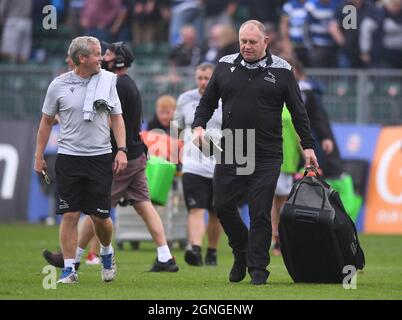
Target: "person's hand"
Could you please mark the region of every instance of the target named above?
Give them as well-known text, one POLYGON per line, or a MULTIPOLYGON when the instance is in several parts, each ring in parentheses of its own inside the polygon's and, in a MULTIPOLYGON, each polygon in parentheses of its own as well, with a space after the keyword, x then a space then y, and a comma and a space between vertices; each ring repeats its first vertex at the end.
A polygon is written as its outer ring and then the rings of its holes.
POLYGON ((330 139, 325 139, 323 140, 321 145, 323 150, 327 155, 331 153, 333 151, 334 147, 333 141, 330 139))
POLYGON ((320 167, 319 166, 315 153, 313 149, 307 149, 303 150, 305 161, 305 168, 307 168, 309 166, 313 166, 316 168, 320 167))
POLYGON ((41 181, 44 181, 47 170, 47 164, 43 157, 44 156, 35 156, 34 166, 34 170, 39 177, 41 181))
POLYGON ((34 167, 34 171, 40 176, 42 176, 42 171, 47 169, 47 164, 43 157, 44 156, 35 156, 34 167))
POLYGON ((118 174, 127 168, 127 157, 126 153, 122 151, 118 151, 115 157, 114 162, 113 169, 116 174, 118 174))
POLYGON ((202 146, 202 142, 205 134, 205 130, 204 128, 199 126, 199 127, 194 128, 193 131, 192 139, 193 143, 199 147, 202 146))

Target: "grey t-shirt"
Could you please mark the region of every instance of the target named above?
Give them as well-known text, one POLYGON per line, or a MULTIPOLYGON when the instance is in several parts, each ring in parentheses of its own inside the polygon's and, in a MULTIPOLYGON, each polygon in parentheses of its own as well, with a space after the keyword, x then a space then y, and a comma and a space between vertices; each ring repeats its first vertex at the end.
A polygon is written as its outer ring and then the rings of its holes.
MULTIPOLYGON (((184 129, 183 133, 184 147, 182 157, 183 169, 183 173, 187 172, 212 179, 215 165, 215 161, 214 157, 205 157, 194 144, 191 140, 191 125, 194 120, 194 114, 201 98, 201 96, 197 88, 181 94, 178 99, 174 119, 177 123, 179 129, 184 129)), ((221 135, 222 115, 222 110, 221 103, 219 100, 219 106, 215 111, 213 115, 207 124, 206 131, 213 137, 215 141, 219 141, 221 135)))
MULTIPOLYGON (((109 122, 109 113, 105 110, 98 109, 94 117, 93 121, 85 121, 83 117, 83 106, 86 94, 86 91, 90 78, 86 79, 79 77, 73 70, 60 76, 53 80, 48 89, 42 111, 45 114, 52 116, 59 114, 60 120, 60 134, 58 142, 59 146, 58 153, 63 154, 81 156, 93 156, 111 153, 110 133, 109 122)), ((121 114, 122 111, 115 84, 117 79, 115 77, 113 86, 111 86, 110 99, 113 103, 112 114, 121 114)))

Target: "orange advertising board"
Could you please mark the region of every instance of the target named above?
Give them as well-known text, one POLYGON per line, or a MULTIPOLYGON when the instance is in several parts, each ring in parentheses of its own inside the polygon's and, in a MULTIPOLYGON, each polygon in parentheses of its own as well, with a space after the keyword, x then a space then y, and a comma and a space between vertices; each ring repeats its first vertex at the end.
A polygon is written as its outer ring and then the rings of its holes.
POLYGON ((389 234, 402 234, 402 126, 396 127, 386 127, 382 129, 380 133, 374 158, 371 167, 368 189, 366 206, 365 225, 364 230, 366 233, 389 234))

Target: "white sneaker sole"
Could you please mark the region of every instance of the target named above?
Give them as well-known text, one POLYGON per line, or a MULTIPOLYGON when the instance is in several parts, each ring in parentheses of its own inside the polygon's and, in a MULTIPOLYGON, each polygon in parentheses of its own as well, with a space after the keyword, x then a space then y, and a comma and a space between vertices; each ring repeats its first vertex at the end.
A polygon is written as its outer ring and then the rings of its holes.
POLYGON ((72 277, 68 277, 63 279, 59 279, 57 282, 57 283, 68 284, 78 284, 79 282, 78 278, 76 275, 72 280, 72 277))
POLYGON ((102 280, 105 282, 111 282, 115 278, 117 273, 116 269, 111 269, 107 271, 103 270, 102 269, 101 276, 102 280))

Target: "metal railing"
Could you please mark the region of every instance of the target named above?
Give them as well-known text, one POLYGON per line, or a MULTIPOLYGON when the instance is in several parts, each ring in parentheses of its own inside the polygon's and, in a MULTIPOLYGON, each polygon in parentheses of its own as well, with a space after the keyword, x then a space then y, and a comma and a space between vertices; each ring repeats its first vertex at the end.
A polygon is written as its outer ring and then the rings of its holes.
MULTIPOLYGON (((387 125, 402 123, 402 70, 374 69, 368 70, 336 69, 307 69, 306 73, 322 90, 323 104, 329 115, 331 121, 353 123, 377 123, 387 125)), ((5 119, 39 119, 47 87, 54 77, 64 71, 61 67, 25 66, 0 66, 0 118, 5 119)), ((142 96, 144 116, 148 121, 153 115, 157 98, 162 95, 169 94, 177 98, 183 92, 195 87, 194 70, 188 68, 178 69, 175 75, 170 74, 166 65, 162 63, 155 63, 148 66, 135 66, 129 70, 129 74, 134 78, 142 96)))

